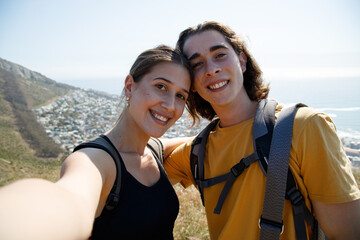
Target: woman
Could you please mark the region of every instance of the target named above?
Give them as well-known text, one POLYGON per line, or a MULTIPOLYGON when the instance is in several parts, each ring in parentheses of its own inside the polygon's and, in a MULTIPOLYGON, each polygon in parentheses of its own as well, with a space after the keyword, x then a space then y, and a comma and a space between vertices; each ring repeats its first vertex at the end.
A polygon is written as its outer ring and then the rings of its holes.
POLYGON ((62 167, 60 180, 55 183, 37 179, 22 180, 0 189, 0 239, 88 239, 91 235, 91 239, 173 239, 172 230, 178 211, 179 204, 176 195, 159 162, 146 146, 151 136, 157 138, 163 135, 170 126, 182 115, 191 84, 191 75, 185 59, 177 52, 166 46, 161 46, 144 52, 137 58, 125 80, 124 93, 127 102, 124 110, 113 128, 104 134, 105 138, 117 149, 121 157, 122 173, 117 173, 114 161, 109 154, 102 150, 93 148, 84 148, 69 155, 62 167), (109 211, 104 208, 106 201, 115 181, 117 174, 121 174, 122 182, 119 205, 114 209, 109 211))

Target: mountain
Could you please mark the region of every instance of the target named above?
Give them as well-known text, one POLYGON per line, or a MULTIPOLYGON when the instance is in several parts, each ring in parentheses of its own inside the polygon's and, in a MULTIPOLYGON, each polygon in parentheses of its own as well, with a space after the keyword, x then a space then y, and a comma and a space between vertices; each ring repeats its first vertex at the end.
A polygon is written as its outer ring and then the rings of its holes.
POLYGON ((72 90, 79 89, 72 86, 65 84, 59 83, 37 72, 28 69, 20 65, 11 62, 4 59, 0 58, 0 67, 2 74, 8 75, 13 73, 12 79, 16 78, 15 82, 20 87, 24 95, 27 99, 30 108, 40 106, 53 99, 59 96, 62 96, 72 90))
POLYGON ((24 79, 32 79, 37 80, 41 82, 46 82, 50 84, 56 84, 56 82, 55 81, 50 79, 39 73, 34 71, 32 71, 22 66, 11 62, 4 59, 0 58, 0 68, 9 72, 11 72, 15 74, 24 79))
POLYGON ((32 176, 37 176, 41 177, 51 171, 58 168, 63 151, 46 133, 42 125, 38 123, 35 115, 32 110, 33 109, 46 104, 61 96, 64 96, 77 88, 64 84, 60 84, 38 73, 16 64, 0 58, 0 185, 19 177, 32 176))

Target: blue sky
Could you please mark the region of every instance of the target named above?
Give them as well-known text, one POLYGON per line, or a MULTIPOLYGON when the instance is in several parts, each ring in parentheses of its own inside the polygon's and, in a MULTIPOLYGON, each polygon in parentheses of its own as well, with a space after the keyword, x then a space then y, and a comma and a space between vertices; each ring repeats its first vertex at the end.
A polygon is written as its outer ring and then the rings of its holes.
POLYGON ((0 0, 0 57, 41 73, 56 81, 91 87, 96 86, 102 90, 118 88, 112 85, 123 81, 137 55, 146 49, 162 44, 175 45, 179 33, 186 28, 208 20, 215 20, 227 24, 237 32, 246 36, 251 50, 262 68, 266 79, 295 79, 339 77, 360 77, 360 1, 356 0, 311 0, 295 1, 237 0, 231 1, 197 0, 159 0, 147 1, 83 0, 79 1, 73 0, 50 1, 44 0, 0 0))

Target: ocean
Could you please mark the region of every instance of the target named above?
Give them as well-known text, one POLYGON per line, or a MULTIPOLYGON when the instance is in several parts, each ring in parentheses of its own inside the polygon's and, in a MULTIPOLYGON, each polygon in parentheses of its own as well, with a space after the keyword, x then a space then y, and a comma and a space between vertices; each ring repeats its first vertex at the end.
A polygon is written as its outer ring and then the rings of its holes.
POLYGON ((329 115, 335 124, 340 137, 350 137, 360 141, 360 78, 332 78, 330 79, 317 79, 295 80, 269 80, 271 90, 268 98, 275 99, 280 103, 289 104, 301 102, 309 106, 320 110, 329 115))

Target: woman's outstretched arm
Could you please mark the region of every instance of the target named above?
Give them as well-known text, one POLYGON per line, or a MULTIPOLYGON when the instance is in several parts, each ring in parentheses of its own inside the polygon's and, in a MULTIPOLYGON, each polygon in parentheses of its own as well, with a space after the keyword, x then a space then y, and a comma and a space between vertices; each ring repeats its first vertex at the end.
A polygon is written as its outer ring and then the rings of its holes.
POLYGON ((107 155, 98 150, 96 153, 84 149, 69 156, 63 164, 62 172, 62 176, 59 181, 55 183, 41 179, 25 179, 17 181, 4 187, 0 188, 0 239, 24 239, 33 240, 64 239, 68 240, 75 239, 88 239, 91 233, 94 219, 99 203, 99 201, 105 181, 108 167, 114 164, 110 157, 110 161, 100 164, 97 159, 99 154, 107 155))

